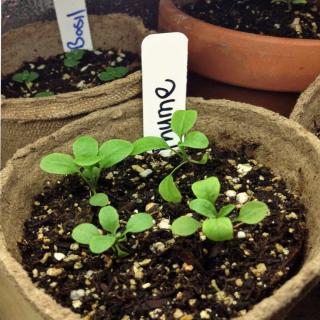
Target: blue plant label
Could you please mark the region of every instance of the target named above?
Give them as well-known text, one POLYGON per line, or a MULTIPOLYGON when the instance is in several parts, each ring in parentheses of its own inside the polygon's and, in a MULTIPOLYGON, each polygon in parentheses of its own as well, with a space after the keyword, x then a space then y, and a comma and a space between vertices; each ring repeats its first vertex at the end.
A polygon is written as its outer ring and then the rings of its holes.
POLYGON ((184 34, 176 32, 170 33, 153 34, 146 37, 142 43, 142 61, 143 95, 143 126, 144 136, 159 136, 166 140, 170 146, 176 146, 178 142, 178 137, 172 131, 170 127, 172 115, 176 110, 184 110, 186 107, 187 66, 188 46, 188 39, 184 34))
POLYGON ((58 23, 62 42, 64 51, 67 52, 74 50, 81 49, 93 50, 88 18, 85 0, 54 0, 54 4, 58 23))

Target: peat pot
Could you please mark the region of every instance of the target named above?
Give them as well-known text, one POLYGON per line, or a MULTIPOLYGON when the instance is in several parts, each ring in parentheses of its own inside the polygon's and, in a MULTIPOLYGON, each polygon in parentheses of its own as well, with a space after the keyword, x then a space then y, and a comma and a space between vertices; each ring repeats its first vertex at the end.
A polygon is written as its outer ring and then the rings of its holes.
MULTIPOLYGON (((199 115, 196 127, 208 135, 209 140, 220 146, 232 149, 242 143, 258 144, 253 156, 261 163, 273 169, 275 174, 280 174, 292 191, 296 192, 307 209, 307 218, 308 238, 305 258, 301 270, 270 296, 256 305, 242 319, 282 319, 289 309, 320 280, 320 249, 319 245, 320 229, 320 200, 318 191, 320 187, 320 143, 314 136, 292 121, 264 109, 245 104, 223 100, 204 100, 200 98, 189 98, 188 107, 198 110, 199 115)), ((2 171, 2 208, 0 216, 0 260, 1 290, 5 291, 1 296, 0 308, 4 319, 17 320, 21 319, 30 320, 44 319, 49 320, 81 320, 78 315, 60 306, 49 296, 33 284, 20 264, 21 259, 16 241, 21 237, 23 223, 30 213, 34 195, 41 192, 44 183, 48 176, 39 169, 40 158, 52 152, 70 152, 72 142, 78 135, 89 134, 101 141, 115 137, 133 140, 142 136, 142 100, 135 99, 113 108, 100 110, 67 125, 56 132, 35 142, 19 150, 2 171)))
MULTIPOLYGON (((141 72, 137 71, 122 79, 116 80, 96 87, 75 92, 59 94, 51 97, 35 98, 10 98, 2 100, 2 167, 16 150, 34 141, 43 136, 50 134, 70 121, 96 110, 112 106, 125 101, 141 93, 141 72)), ((45 22, 37 22, 5 33, 2 38, 3 49, 2 54, 2 75, 10 74, 19 68, 24 61, 32 61, 39 57, 48 58, 63 52, 57 21, 47 21, 45 22)), ((120 49, 136 53, 140 53, 141 40, 149 33, 140 19, 122 14, 114 14, 112 15, 93 15, 89 16, 90 27, 93 39, 93 48, 120 49)))
POLYGON ((320 40, 282 38, 255 34, 237 31, 213 25, 191 17, 176 7, 194 1, 192 0, 160 0, 159 21, 159 31, 166 32, 178 31, 183 33, 189 38, 189 61, 191 70, 206 77, 226 83, 243 87, 275 91, 288 91, 299 92, 305 89, 316 77, 320 72, 320 40))
POLYGON ((297 122, 303 126, 310 131, 314 132, 318 129, 320 129, 320 76, 318 76, 316 80, 307 88, 307 90, 302 93, 290 116, 291 119, 297 122))

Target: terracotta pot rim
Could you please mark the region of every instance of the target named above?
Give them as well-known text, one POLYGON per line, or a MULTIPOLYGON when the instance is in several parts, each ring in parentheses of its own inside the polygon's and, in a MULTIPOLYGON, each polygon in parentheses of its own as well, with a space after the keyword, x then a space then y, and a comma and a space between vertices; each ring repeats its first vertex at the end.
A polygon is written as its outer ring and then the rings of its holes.
POLYGON ((226 34, 231 37, 237 37, 241 40, 249 40, 259 42, 267 42, 271 44, 282 44, 293 46, 298 46, 307 47, 312 46, 312 47, 316 46, 320 47, 320 39, 299 39, 284 37, 278 37, 267 35, 261 35, 227 28, 215 25, 193 17, 178 8, 175 4, 173 0, 160 0, 160 4, 168 6, 178 14, 186 19, 190 19, 196 23, 200 26, 202 25, 208 26, 217 33, 226 34))

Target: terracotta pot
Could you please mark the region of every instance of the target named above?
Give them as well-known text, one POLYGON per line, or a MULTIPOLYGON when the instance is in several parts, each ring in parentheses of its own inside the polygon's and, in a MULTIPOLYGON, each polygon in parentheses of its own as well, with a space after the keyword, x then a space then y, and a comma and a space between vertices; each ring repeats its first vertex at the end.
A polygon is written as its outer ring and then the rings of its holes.
POLYGON ((176 5, 192 1, 190 0, 160 0, 159 19, 159 30, 163 32, 179 31, 185 34, 189 39, 189 62, 191 70, 204 76, 230 84, 250 88, 277 91, 288 91, 299 92, 305 89, 316 77, 320 72, 320 41, 284 38, 260 35, 237 31, 213 25, 194 18, 181 11, 176 5))
MULTIPOLYGON (((222 100, 207 100, 192 98, 187 101, 189 106, 200 111, 196 127, 206 133, 210 140, 226 148, 238 147, 243 143, 254 143, 258 145, 254 157, 260 162, 272 168, 276 174, 280 174, 291 189, 301 197, 301 202, 307 207, 308 245, 304 263, 300 271, 269 297, 257 304, 242 318, 247 320, 282 319, 287 312, 311 287, 316 285, 320 278, 320 248, 319 244, 320 230, 320 200, 319 196, 320 182, 320 143, 314 136, 292 121, 264 109, 250 105, 222 100)), ((1 296, 0 305, 0 314, 6 314, 9 320, 31 319, 54 320, 81 320, 78 315, 60 306, 48 295, 34 285, 20 263, 21 259, 16 241, 21 237, 24 220, 29 216, 33 200, 32 196, 40 192, 48 176, 38 168, 40 157, 52 152, 70 152, 72 143, 77 136, 84 134, 94 135, 99 141, 115 137, 133 140, 142 136, 142 103, 139 99, 130 101, 117 107, 98 111, 67 125, 55 133, 19 150, 8 163, 1 176, 2 208, 0 215, 0 271, 5 281, 3 291, 9 292, 11 296, 1 296)))
MULTIPOLYGON (((141 72, 137 71, 123 78, 91 88, 73 92, 64 93, 42 98, 14 98, 2 99, 2 132, 1 161, 3 166, 16 150, 35 141, 39 138, 49 134, 60 128, 67 123, 91 112, 118 104, 134 97, 141 93, 141 72)), ((2 76, 16 71, 24 61, 33 61, 40 56, 46 58, 63 52, 58 26, 56 20, 33 23, 10 31, 2 35, 2 76)), ((140 55, 141 43, 144 37, 151 32, 143 26, 141 19, 122 14, 114 14, 110 15, 89 15, 90 26, 92 33, 94 47, 108 49, 112 48, 126 50, 140 55)))
POLYGON ((307 90, 302 93, 290 116, 291 119, 297 122, 303 126, 310 131, 314 131, 315 127, 320 128, 320 75, 307 89, 307 90))

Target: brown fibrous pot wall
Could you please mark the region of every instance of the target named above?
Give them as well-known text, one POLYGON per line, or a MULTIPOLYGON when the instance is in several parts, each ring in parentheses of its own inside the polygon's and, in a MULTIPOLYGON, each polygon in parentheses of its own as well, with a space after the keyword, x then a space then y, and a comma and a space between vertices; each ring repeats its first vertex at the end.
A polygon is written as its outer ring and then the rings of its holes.
POLYGON ((315 81, 301 94, 289 118, 297 122, 303 126, 310 131, 314 131, 320 128, 320 74, 315 81))
MULTIPOLYGON (((258 144, 253 156, 260 162, 269 167, 284 179, 290 189, 296 192, 307 209, 308 240, 304 263, 301 270, 272 295, 253 307, 243 318, 247 320, 281 319, 296 302, 312 287, 320 280, 320 248, 319 244, 320 232, 320 200, 319 196, 320 184, 320 143, 316 137, 294 122, 264 109, 245 104, 223 100, 205 100, 198 98, 190 98, 187 103, 190 108, 198 110, 199 115, 196 127, 207 134, 210 141, 222 147, 233 149, 243 144, 258 144)), ((124 138, 132 141, 142 136, 142 103, 139 98, 113 108, 97 111, 64 127, 53 134, 19 150, 2 172, 2 208, 0 218, 0 271, 10 287, 15 289, 21 301, 22 312, 31 319, 62 320, 80 320, 79 315, 59 306, 52 298, 34 286, 19 262, 21 261, 17 244, 22 235, 23 222, 30 216, 33 196, 41 191, 45 181, 50 177, 39 169, 39 160, 45 155, 52 152, 70 152, 72 143, 77 136, 87 134, 94 136, 100 141, 112 138, 124 138)), ((15 304, 14 300, 9 300, 5 307, 8 309, 15 304)), ((12 310, 17 311, 13 306, 12 310)))

